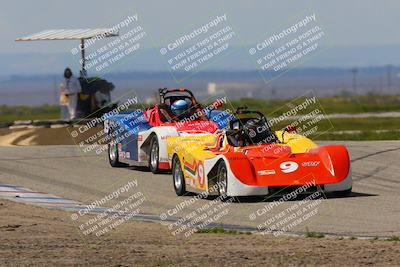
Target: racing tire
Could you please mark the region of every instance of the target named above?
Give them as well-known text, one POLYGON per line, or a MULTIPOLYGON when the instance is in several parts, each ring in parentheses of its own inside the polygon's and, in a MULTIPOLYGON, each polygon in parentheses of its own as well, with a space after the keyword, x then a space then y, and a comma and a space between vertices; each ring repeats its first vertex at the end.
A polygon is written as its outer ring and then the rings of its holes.
POLYGON ((352 191, 352 188, 349 189, 341 191, 332 192, 332 195, 336 197, 346 197, 350 195, 352 191))
POLYGON ((151 138, 150 142, 149 159, 149 168, 151 172, 155 174, 159 172, 159 147, 158 140, 156 135, 153 135, 151 138))
POLYGON ((172 171, 173 183, 176 194, 179 196, 185 195, 187 193, 186 188, 185 180, 180 161, 178 156, 175 155, 173 158, 172 163, 172 171))
POLYGON ((127 165, 119 161, 118 146, 115 139, 116 138, 112 138, 109 143, 108 146, 108 156, 109 162, 112 167, 123 167, 127 165))
POLYGON ((221 200, 225 199, 227 197, 228 183, 227 169, 226 165, 224 161, 221 161, 218 166, 217 174, 218 192, 219 196, 223 198, 221 200))

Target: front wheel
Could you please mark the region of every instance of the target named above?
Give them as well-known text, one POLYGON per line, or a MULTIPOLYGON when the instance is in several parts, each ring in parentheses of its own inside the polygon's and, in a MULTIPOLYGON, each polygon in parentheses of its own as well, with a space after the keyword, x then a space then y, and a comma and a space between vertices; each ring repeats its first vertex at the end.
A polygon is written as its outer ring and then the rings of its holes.
POLYGON ((155 174, 159 172, 159 146, 157 136, 153 135, 150 141, 150 146, 149 163, 149 167, 151 172, 155 174))
POLYGON ((184 176, 180 162, 179 157, 175 155, 173 158, 172 165, 172 170, 173 182, 176 194, 179 196, 181 196, 187 193, 186 188, 185 180, 184 176))
POLYGON ((227 169, 226 165, 224 161, 221 161, 218 166, 217 176, 218 190, 219 195, 223 197, 226 197, 227 195, 228 185, 227 187, 228 182, 227 173, 227 169))

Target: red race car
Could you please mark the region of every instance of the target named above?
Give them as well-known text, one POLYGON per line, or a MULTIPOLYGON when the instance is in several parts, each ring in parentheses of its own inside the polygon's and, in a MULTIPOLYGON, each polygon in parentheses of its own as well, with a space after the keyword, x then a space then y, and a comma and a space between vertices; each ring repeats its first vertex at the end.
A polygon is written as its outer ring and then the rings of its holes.
POLYGON ((107 117, 104 124, 104 130, 107 134, 109 138, 108 153, 110 165, 114 167, 122 166, 128 163, 140 166, 148 166, 153 173, 163 170, 170 169, 168 161, 166 138, 173 136, 181 136, 190 134, 197 135, 213 133, 217 130, 227 128, 230 120, 233 116, 227 112, 216 110, 224 103, 224 99, 218 99, 208 106, 204 107, 197 102, 192 92, 184 88, 178 89, 168 89, 164 88, 159 90, 160 102, 144 110, 135 110, 131 112, 114 115, 107 117))

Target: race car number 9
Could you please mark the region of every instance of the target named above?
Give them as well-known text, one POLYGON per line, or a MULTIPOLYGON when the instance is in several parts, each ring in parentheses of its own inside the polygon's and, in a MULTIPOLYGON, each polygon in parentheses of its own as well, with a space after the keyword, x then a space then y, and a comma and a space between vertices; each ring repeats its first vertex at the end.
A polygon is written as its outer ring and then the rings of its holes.
POLYGON ((200 162, 199 161, 198 168, 198 178, 200 186, 204 186, 205 179, 204 170, 203 164, 200 162))
POLYGON ((106 120, 104 122, 104 133, 108 133, 109 131, 109 122, 110 121, 106 120))
POLYGON ((280 165, 281 171, 284 173, 290 173, 296 171, 298 168, 298 164, 296 162, 288 161, 286 162, 282 162, 280 165))

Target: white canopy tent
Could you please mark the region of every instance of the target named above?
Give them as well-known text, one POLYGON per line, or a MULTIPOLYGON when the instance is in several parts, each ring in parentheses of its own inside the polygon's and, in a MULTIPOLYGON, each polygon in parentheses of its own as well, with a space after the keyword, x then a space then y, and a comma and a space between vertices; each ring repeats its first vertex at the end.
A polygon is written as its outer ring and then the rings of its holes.
POLYGON ((79 49, 81 52, 81 75, 86 75, 85 64, 85 40, 94 38, 99 39, 110 37, 114 37, 119 35, 118 31, 112 29, 106 28, 100 28, 96 29, 56 29, 46 30, 30 35, 24 37, 18 38, 14 41, 32 41, 55 40, 80 40, 81 44, 80 43, 79 49))

